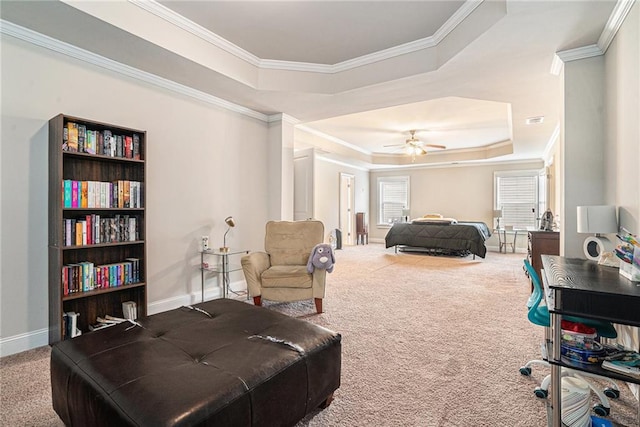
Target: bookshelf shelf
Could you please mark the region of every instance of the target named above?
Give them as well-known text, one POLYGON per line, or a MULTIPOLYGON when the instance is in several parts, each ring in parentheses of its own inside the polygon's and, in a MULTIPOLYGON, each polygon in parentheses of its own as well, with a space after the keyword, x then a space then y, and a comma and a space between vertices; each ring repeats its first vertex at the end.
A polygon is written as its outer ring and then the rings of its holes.
POLYGON ((84 298, 88 298, 94 296, 114 292, 120 292, 127 289, 146 286, 146 282, 139 282, 131 284, 127 285, 124 285, 117 287, 102 289, 96 289, 96 290, 80 292, 69 295, 63 296, 62 300, 67 301, 84 298))
POLYGON ((124 318, 122 302, 135 301, 138 317, 147 313, 145 218, 146 132, 115 125, 60 114, 49 120, 49 344, 70 337, 65 322, 65 313, 75 312, 74 320, 82 333, 88 333, 99 317, 111 316, 124 318))
POLYGON ((63 250, 76 250, 87 249, 102 248, 129 245, 144 244, 144 241, 126 241, 128 242, 123 242, 107 243, 101 244, 81 245, 63 246, 63 250))

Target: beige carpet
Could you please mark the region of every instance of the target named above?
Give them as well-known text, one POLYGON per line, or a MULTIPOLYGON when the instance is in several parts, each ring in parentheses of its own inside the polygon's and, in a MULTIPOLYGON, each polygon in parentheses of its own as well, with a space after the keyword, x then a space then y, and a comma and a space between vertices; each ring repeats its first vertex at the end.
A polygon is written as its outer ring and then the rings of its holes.
MULTIPOLYGON (((543 330, 527 322, 525 306, 529 291, 529 284, 522 270, 523 254, 500 254, 490 251, 485 260, 478 259, 395 253, 381 245, 371 245, 348 247, 336 252, 336 269, 328 276, 327 297, 324 302, 325 314, 316 315, 312 301, 287 304, 266 302, 268 308, 319 324, 342 334, 342 383, 330 407, 307 417, 297 426, 521 426, 534 427, 546 425, 545 402, 536 398, 531 390, 549 372, 548 368, 535 369, 532 378, 521 377, 517 369, 527 360, 538 357, 543 330)), ((45 347, 0 359, 1 426, 55 426, 61 424, 51 407, 48 365, 49 348, 45 347)), ((636 426, 637 402, 621 382, 622 398, 613 402, 611 419, 625 426, 636 426)))

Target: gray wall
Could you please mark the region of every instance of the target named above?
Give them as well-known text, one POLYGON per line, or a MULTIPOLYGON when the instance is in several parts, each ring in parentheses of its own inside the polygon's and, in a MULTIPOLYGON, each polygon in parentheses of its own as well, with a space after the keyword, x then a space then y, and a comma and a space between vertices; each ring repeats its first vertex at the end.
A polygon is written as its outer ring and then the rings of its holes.
MULTIPOLYGON (((636 2, 607 52, 605 58, 604 71, 606 116, 604 138, 605 202, 619 207, 619 225, 636 234, 640 233, 640 175, 638 168, 640 161, 640 4, 636 2)), ((640 329, 627 326, 619 327, 619 339, 625 346, 640 351, 640 329)), ((640 394, 638 385, 632 385, 636 399, 640 394)))
MULTIPOLYGON (((221 245, 226 215, 234 215, 237 225, 227 236, 232 247, 252 249, 263 247, 264 225, 268 217, 268 127, 264 121, 226 110, 12 38, 4 35, 1 39, 2 59, 2 120, 0 162, 1 170, 0 336, 3 355, 46 344, 48 323, 47 246, 48 120, 61 113, 147 131, 147 184, 148 300, 150 314, 200 299, 199 244, 201 235, 209 235, 212 248, 221 245)), ((212 289, 216 283, 213 277, 208 283, 212 289)))

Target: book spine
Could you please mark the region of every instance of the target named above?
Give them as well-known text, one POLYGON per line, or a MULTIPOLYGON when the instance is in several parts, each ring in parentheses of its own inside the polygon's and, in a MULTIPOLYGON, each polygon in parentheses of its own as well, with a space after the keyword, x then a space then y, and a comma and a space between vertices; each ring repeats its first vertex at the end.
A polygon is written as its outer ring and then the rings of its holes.
POLYGON ((91 130, 87 130, 87 153, 92 154, 96 154, 96 131, 91 130))
POLYGON ((87 238, 86 236, 87 244, 89 245, 93 244, 93 232, 92 217, 89 213, 89 215, 86 215, 85 219, 86 225, 86 230, 87 238))
POLYGON ((63 181, 63 208, 71 208, 72 206, 72 184, 71 180, 67 180, 69 179, 63 181))
POLYGON ((115 136, 116 140, 116 146, 115 157, 123 157, 123 136, 121 135, 117 135, 115 136))
POLYGON ((68 130, 67 126, 64 126, 63 129, 63 137, 62 150, 65 151, 69 151, 68 140, 68 130))
POLYGON ((87 208, 88 206, 88 181, 82 181, 80 182, 81 186, 81 194, 80 205, 79 207, 83 208, 87 208))
POLYGON ((124 139, 124 157, 129 158, 133 158, 133 141, 131 136, 125 136, 124 139))
POLYGON ((86 126, 81 124, 77 124, 78 138, 78 151, 81 152, 86 152, 86 126))
POLYGON ((141 158, 140 151, 140 138, 138 134, 133 134, 133 159, 138 160, 142 159, 141 158))
POLYGON ((72 180, 71 185, 72 183, 71 203, 71 207, 73 208, 77 208, 80 206, 78 205, 79 199, 79 191, 78 186, 79 182, 75 180, 72 180))
POLYGON ((72 122, 67 122, 68 144, 68 151, 73 152, 78 152, 78 129, 77 124, 72 122))

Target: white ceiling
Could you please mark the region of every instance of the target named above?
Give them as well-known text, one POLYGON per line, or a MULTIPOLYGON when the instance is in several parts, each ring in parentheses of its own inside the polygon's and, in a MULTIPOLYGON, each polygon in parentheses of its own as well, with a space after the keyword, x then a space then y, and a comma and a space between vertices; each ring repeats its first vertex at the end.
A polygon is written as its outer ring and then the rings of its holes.
MULTIPOLYGON (((3 19, 196 90, 266 115, 284 113, 309 133, 326 135, 333 143, 321 145, 323 152, 343 158, 352 156, 370 167, 410 164, 393 144, 401 144, 415 128, 417 137, 426 143, 446 145, 446 150, 435 150, 415 161, 419 164, 470 161, 503 161, 540 159, 557 132, 562 106, 562 76, 550 72, 557 51, 565 58, 582 48, 606 49, 606 37, 615 18, 607 25, 610 16, 621 7, 614 0, 580 1, 477 0, 469 1, 144 1, 3 1, 0 10, 3 19), (543 124, 527 125, 525 119, 544 115, 543 124)), ((313 146, 315 138, 299 136, 298 147, 313 146)))

